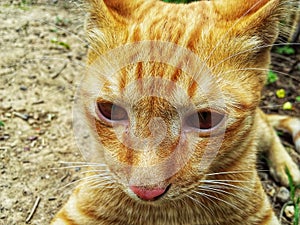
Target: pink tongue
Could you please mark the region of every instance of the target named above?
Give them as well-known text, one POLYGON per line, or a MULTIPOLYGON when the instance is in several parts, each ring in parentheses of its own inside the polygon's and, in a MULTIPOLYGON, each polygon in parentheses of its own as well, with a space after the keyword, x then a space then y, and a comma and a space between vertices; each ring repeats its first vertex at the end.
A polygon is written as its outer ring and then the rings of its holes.
POLYGON ((147 189, 144 187, 134 186, 130 186, 130 189, 139 197, 144 200, 152 200, 156 197, 160 196, 161 195, 165 192, 166 188, 161 188, 147 189))

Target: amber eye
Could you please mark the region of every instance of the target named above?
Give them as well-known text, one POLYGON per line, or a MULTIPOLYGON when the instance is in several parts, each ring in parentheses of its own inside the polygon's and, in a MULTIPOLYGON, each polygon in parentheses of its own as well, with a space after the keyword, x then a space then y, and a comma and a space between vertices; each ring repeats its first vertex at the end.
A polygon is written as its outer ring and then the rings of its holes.
POLYGON ((208 130, 213 128, 220 124, 224 117, 224 115, 223 114, 211 111, 201 111, 191 115, 186 118, 186 123, 188 126, 202 130, 208 130))
POLYGON ((110 103, 104 102, 106 103, 97 103, 98 112, 102 115, 99 116, 101 116, 108 120, 113 121, 118 121, 127 120, 128 118, 127 112, 126 111, 123 107, 110 103))

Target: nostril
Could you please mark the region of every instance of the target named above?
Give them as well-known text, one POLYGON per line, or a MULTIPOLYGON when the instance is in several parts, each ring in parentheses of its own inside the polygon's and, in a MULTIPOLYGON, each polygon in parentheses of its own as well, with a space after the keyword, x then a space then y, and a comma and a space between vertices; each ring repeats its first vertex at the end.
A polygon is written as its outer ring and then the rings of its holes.
POLYGON ((130 186, 130 189, 140 198, 144 200, 149 201, 155 200, 159 197, 166 193, 167 189, 168 189, 167 187, 163 188, 159 187, 153 188, 149 188, 141 186, 130 186))

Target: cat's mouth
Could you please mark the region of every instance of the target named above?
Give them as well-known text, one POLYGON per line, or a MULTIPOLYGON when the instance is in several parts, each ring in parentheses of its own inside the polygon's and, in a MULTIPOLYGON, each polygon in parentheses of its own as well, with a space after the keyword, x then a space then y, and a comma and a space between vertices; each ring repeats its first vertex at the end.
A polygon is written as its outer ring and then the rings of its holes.
POLYGON ((154 187, 136 186, 130 186, 130 188, 137 197, 145 201, 153 201, 157 200, 167 193, 170 188, 171 184, 167 185, 169 186, 163 187, 154 187))

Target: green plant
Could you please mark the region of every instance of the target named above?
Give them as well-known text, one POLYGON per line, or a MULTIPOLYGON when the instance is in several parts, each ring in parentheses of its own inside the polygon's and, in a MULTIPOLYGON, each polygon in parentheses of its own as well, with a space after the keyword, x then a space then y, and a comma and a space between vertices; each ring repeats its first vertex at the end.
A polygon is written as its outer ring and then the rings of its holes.
POLYGON ((295 49, 288 45, 284 45, 286 46, 283 46, 275 48, 275 52, 279 54, 291 55, 295 54, 295 49))
POLYGON ((290 201, 289 201, 285 204, 284 208, 289 205, 292 205, 294 208, 295 212, 293 220, 293 225, 299 225, 299 214, 300 196, 296 196, 296 192, 299 188, 300 190, 300 185, 295 185, 295 184, 288 168, 286 166, 285 170, 288 177, 290 192, 290 201))
POLYGON ((56 38, 52 38, 54 39, 51 39, 51 43, 56 44, 62 46, 67 49, 69 50, 70 49, 70 45, 64 42, 60 41, 59 42, 56 38))
POLYGON ((55 21, 55 25, 60 26, 67 26, 70 22, 68 19, 60 17, 61 16, 56 16, 55 21))
POLYGON ((19 4, 19 8, 24 11, 25 11, 29 10, 29 6, 33 5, 32 4, 32 1, 30 0, 22 0, 19 4))
POLYGON ((0 120, 0 127, 4 127, 5 126, 4 122, 0 120))
POLYGON ((300 96, 298 96, 295 98, 296 102, 300 102, 300 96))
POLYGON ((269 71, 267 75, 267 84, 270 84, 276 82, 278 79, 278 75, 274 72, 270 70, 269 71))

